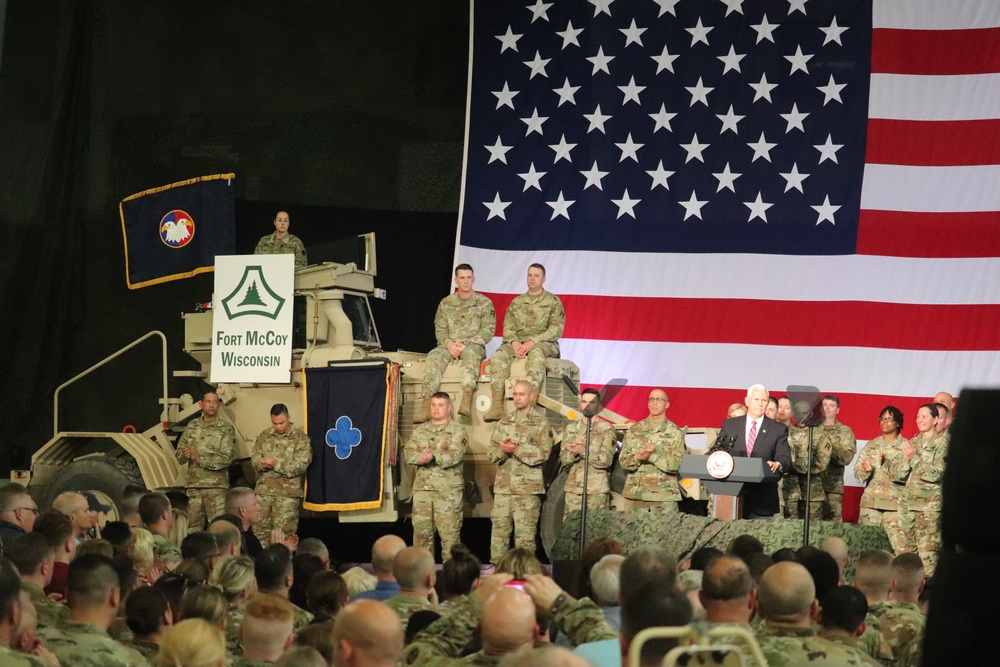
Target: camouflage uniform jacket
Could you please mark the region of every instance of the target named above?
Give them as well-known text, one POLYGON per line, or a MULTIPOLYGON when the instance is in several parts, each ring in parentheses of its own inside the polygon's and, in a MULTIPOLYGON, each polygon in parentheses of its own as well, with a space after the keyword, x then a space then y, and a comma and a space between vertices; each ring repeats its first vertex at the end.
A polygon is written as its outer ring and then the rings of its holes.
POLYGON ((852 634, 840 629, 832 629, 822 628, 819 632, 819 636, 830 641, 837 643, 856 649, 862 660, 862 664, 872 667, 880 667, 880 664, 876 659, 869 655, 865 649, 860 644, 859 638, 852 634))
POLYGON ((850 647, 819 637, 814 628, 777 628, 766 625, 758 631, 757 638, 770 667, 800 667, 807 665, 818 667, 839 667, 867 665, 862 654, 858 649, 850 647))
MULTIPOLYGON (((615 429, 608 422, 596 417, 591 420, 589 471, 588 476, 588 494, 610 494, 609 473, 617 449, 615 429)), ((576 454, 566 449, 566 444, 577 442, 586 443, 587 423, 585 417, 566 424, 562 439, 562 448, 560 452, 560 461, 563 467, 569 467, 569 472, 565 484, 566 492, 582 494, 584 470, 583 454, 576 454)))
POLYGON ((909 463, 903 456, 898 467, 909 469, 909 474, 905 482, 904 501, 908 509, 915 511, 940 511, 942 502, 941 485, 950 438, 948 433, 933 436, 929 441, 925 442, 919 433, 909 441, 916 451, 909 463))
POLYGON ((413 491, 445 491, 463 488, 463 471, 462 464, 468 441, 466 430, 460 423, 450 419, 446 424, 436 425, 428 421, 417 427, 404 447, 404 456, 407 463, 416 466, 416 475, 413 484, 413 491), (431 450, 433 457, 430 462, 420 465, 416 461, 427 448, 431 450))
POLYGON ((229 488, 228 467, 234 458, 235 450, 235 431, 232 425, 219 416, 211 421, 206 421, 202 418, 194 419, 187 425, 177 445, 176 458, 181 464, 188 463, 186 487, 191 488, 229 488), (182 448, 197 449, 201 459, 200 465, 193 458, 182 456, 182 448))
POLYGON ((682 500, 677 474, 682 458, 686 451, 683 431, 667 419, 656 423, 647 417, 630 427, 624 436, 620 457, 621 467, 629 473, 622 493, 626 499, 652 501, 678 501, 682 500), (642 461, 637 456, 638 451, 648 444, 654 445, 655 450, 648 460, 642 461))
POLYGON ((0 643, 0 664, 4 667, 49 667, 49 663, 35 656, 15 651, 0 643))
POLYGON ((244 619, 244 614, 242 605, 235 603, 229 603, 227 610, 227 622, 225 632, 227 654, 231 656, 242 656, 242 646, 239 641, 238 630, 244 619))
POLYGON ((301 268, 307 266, 307 255, 303 244, 299 238, 289 233, 282 239, 277 238, 276 231, 261 238, 256 247, 253 254, 258 255, 285 254, 295 254, 295 268, 301 268))
POLYGON ((861 451, 853 470, 855 478, 861 482, 868 482, 861 501, 861 507, 887 511, 899 510, 899 503, 902 496, 908 466, 900 465, 898 459, 905 461, 901 448, 904 439, 899 435, 894 441, 888 441, 881 435, 867 442, 861 451), (871 471, 865 471, 861 466, 862 461, 867 461, 871 466, 871 471), (895 471, 894 475, 889 471, 895 471))
POLYGON ((296 633, 310 624, 314 618, 313 614, 292 603, 293 613, 294 618, 293 625, 293 631, 296 633))
POLYGON ((181 560, 182 556, 179 547, 170 540, 166 534, 152 529, 147 529, 152 534, 153 540, 153 552, 155 557, 159 558, 164 565, 166 565, 172 562, 181 560))
POLYGON ((895 667, 919 666, 919 652, 923 637, 926 621, 925 617, 916 604, 902 601, 887 601, 878 603, 869 608, 870 614, 878 618, 882 633, 892 650, 895 667))
POLYGON ((862 651, 882 665, 894 665, 894 657, 890 645, 881 630, 881 620, 869 610, 865 618, 866 628, 857 641, 857 645, 862 651))
POLYGON ((479 347, 484 351, 486 343, 493 338, 496 326, 496 317, 493 303, 488 297, 475 292, 467 299, 462 299, 456 291, 440 301, 434 320, 436 340, 439 346, 445 346, 452 342, 458 342, 479 347))
POLYGON ((302 498, 304 475, 312 460, 313 453, 310 438, 301 430, 290 424, 286 434, 277 434, 273 428, 266 429, 256 439, 251 460, 258 477, 255 489, 258 494, 302 498), (261 459, 271 457, 277 459, 273 469, 266 469, 260 466, 261 459))
POLYGON ((133 649, 145 658, 152 664, 160 649, 160 645, 151 641, 134 637, 129 641, 121 641, 127 647, 133 649))
POLYGON ((836 421, 833 425, 817 427, 814 436, 818 449, 822 451, 830 449, 829 465, 823 475, 823 486, 825 491, 831 493, 843 493, 843 481, 845 466, 851 463, 857 451, 854 433, 850 428, 836 421))
POLYGON ((821 449, 819 445, 819 429, 813 431, 813 443, 811 460, 809 456, 809 428, 790 427, 788 438, 789 446, 793 462, 793 469, 798 477, 800 494, 804 500, 807 470, 811 470, 812 476, 809 501, 822 501, 826 498, 819 475, 829 469, 832 450, 827 448, 821 449))
POLYGON ((42 588, 33 582, 22 580, 22 588, 28 595, 34 605, 37 615, 37 623, 39 628, 54 626, 68 619, 69 615, 68 607, 46 596, 42 588))
MULTIPOLYGON (((442 667, 466 664, 491 664, 476 661, 471 655, 463 663, 458 657, 473 638, 481 616, 482 606, 476 595, 468 595, 458 601, 439 619, 418 634, 414 641, 404 649, 401 664, 410 667, 442 667)), ((617 634, 608 626, 601 611, 591 600, 584 598, 577 600, 563 593, 554 602, 547 613, 574 645, 617 638, 617 634)))
POLYGON ((490 443, 487 448, 487 458, 498 465, 493 494, 512 494, 532 495, 543 494, 545 490, 542 470, 542 466, 549 457, 553 444, 552 433, 548 422, 543 415, 533 409, 523 412, 516 410, 512 413, 504 416, 495 426, 490 443), (513 454, 507 454, 500 448, 500 443, 508 439, 518 444, 513 454))
POLYGON ((503 326, 503 343, 517 341, 525 342, 529 340, 539 343, 543 342, 557 345, 562 336, 565 324, 565 312, 561 300, 555 295, 544 290, 540 295, 521 294, 513 299, 506 311, 503 326))
POLYGON ((437 610, 435 605, 426 598, 407 594, 400 592, 385 602, 398 616, 405 632, 410 616, 417 611, 426 609, 431 610, 437 610))
POLYGON ((96 625, 67 621, 54 628, 46 628, 38 633, 45 640, 46 646, 59 658, 61 667, 149 667, 149 663, 141 654, 114 641, 105 631, 96 625))

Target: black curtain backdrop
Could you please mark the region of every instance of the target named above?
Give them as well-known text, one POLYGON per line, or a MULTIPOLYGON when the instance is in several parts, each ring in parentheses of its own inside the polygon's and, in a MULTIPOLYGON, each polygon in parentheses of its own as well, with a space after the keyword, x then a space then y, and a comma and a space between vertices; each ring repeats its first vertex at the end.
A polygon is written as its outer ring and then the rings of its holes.
MULTIPOLYGON (((212 275, 131 291, 126 289, 118 201, 135 192, 201 175, 236 172, 237 252, 250 252, 279 209, 291 212, 291 230, 309 246, 368 231, 378 232, 379 285, 389 298, 372 305, 385 349, 427 350, 433 343, 432 319, 436 303, 449 290, 460 184, 467 76, 468 4, 465 0, 306 2, 156 0, 139 3, 86 0, 8 0, 0 64, 0 232, 5 240, 5 257, 0 263, 0 346, 0 379, 8 397, 9 426, 0 432, 0 473, 19 465, 52 434, 52 390, 61 382, 152 329, 168 335, 171 370, 195 367, 182 351, 181 313, 211 296, 212 275)), ((158 419, 159 347, 149 342, 137 352, 65 392, 60 413, 62 430, 117 430, 130 423, 143 430, 158 419)), ((195 381, 170 379, 172 395, 199 390, 195 381)))

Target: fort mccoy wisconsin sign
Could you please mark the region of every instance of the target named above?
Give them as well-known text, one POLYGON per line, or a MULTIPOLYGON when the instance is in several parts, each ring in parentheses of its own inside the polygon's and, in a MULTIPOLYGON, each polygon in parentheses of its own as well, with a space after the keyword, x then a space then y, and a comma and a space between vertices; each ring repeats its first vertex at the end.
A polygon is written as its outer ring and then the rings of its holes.
POLYGON ((294 254, 273 255, 217 256, 215 270, 215 289, 213 305, 213 333, 211 382, 288 383, 292 364, 292 313, 294 282, 294 254))

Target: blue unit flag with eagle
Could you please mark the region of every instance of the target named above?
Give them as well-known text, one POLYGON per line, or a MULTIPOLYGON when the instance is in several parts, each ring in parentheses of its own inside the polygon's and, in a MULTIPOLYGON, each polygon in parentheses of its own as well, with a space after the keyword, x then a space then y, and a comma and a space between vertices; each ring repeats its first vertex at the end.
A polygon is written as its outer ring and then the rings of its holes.
POLYGON ((232 255, 235 251, 235 199, 232 182, 233 173, 200 177, 140 192, 122 200, 119 207, 124 241, 127 286, 133 289, 194 276, 200 273, 213 271, 216 255, 232 255))
POLYGON ((313 451, 313 460, 307 472, 303 508, 316 511, 340 511, 378 508, 382 501, 387 443, 392 441, 395 421, 393 417, 392 383, 397 370, 392 363, 379 361, 374 363, 352 363, 322 368, 307 368, 304 372, 305 384, 306 425, 313 451))

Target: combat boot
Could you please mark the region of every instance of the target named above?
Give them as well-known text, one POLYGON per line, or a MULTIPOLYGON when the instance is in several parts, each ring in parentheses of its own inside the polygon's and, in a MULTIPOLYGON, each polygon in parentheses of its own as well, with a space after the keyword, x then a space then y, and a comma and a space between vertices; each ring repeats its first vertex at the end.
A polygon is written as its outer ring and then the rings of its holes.
POLYGON ((467 417, 471 416, 473 396, 473 389, 469 388, 463 388, 462 392, 462 396, 458 413, 459 415, 467 417))
POLYGON ((424 397, 413 418, 413 423, 422 423, 428 421, 430 418, 430 409, 431 397, 424 397))
POLYGON ((484 415, 483 420, 486 422, 496 422, 503 418, 505 414, 504 408, 505 392, 505 388, 503 382, 499 382, 491 385, 492 391, 492 402, 490 410, 484 415))

